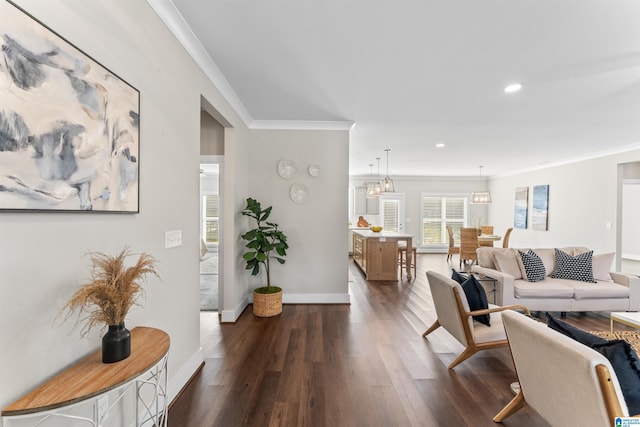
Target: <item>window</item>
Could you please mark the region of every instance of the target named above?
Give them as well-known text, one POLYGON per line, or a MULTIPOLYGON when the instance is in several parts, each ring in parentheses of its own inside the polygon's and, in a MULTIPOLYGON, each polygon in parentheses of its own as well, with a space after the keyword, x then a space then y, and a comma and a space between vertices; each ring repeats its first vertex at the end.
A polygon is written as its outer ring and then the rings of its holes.
POLYGON ((202 227, 203 225, 202 235, 206 244, 217 244, 219 240, 219 195, 205 194, 202 201, 203 211, 203 216, 202 227))
POLYGON ((448 196, 422 195, 422 220, 423 224, 422 233, 422 241, 424 246, 447 246, 448 242, 447 225, 451 226, 455 238, 459 238, 460 230, 466 222, 467 212, 467 196, 448 196))

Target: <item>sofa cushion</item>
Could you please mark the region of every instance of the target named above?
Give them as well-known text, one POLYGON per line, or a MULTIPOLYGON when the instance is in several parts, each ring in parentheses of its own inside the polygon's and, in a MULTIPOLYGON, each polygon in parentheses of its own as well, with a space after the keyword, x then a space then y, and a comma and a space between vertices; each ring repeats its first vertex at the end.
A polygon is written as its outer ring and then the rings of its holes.
POLYGON ((555 254, 553 248, 538 248, 533 250, 538 256, 541 260, 545 268, 545 276, 549 276, 554 269, 555 263, 555 254))
POLYGON ((611 340, 606 343, 593 345, 592 348, 607 358, 612 366, 618 379, 619 384, 630 414, 640 414, 640 362, 635 352, 629 343, 623 340, 611 340))
POLYGON ((489 246, 481 246, 476 250, 478 261, 478 265, 485 268, 496 269, 496 267, 494 258, 496 253, 514 252, 512 248, 501 248, 489 246))
POLYGON ((610 273, 615 253, 606 253, 604 254, 593 255, 592 261, 593 273, 593 278, 598 281, 612 281, 610 273))
POLYGON ((551 277, 555 278, 570 279, 594 283, 596 282, 593 277, 592 259, 593 251, 588 251, 575 256, 573 256, 559 249, 555 249, 556 263, 551 277))
POLYGON ((597 284, 582 281, 570 280, 563 280, 574 289, 574 299, 595 299, 618 298, 629 298, 630 292, 630 288, 610 281, 602 281, 595 283, 597 284))
POLYGON ((572 299, 574 295, 574 289, 570 286, 565 285, 563 280, 556 280, 547 277, 545 280, 538 282, 528 282, 524 280, 514 280, 514 296, 517 298, 538 298, 547 299, 551 298, 562 299, 572 299))
POLYGON ((521 268, 521 272, 524 279, 529 282, 538 282, 544 280, 546 273, 545 267, 540 258, 535 252, 530 249, 526 253, 518 249, 519 260, 519 264, 521 268))
MULTIPOLYGON (((488 302, 485 290, 473 275, 469 275, 468 279, 460 285, 465 293, 470 311, 480 310, 488 308, 488 302)), ((473 316, 473 319, 490 327, 490 314, 485 314, 483 315, 473 316)))
POLYGON ((547 324, 550 328, 562 333, 567 336, 577 341, 590 347, 596 344, 604 344, 608 342, 608 340, 592 334, 559 319, 555 318, 548 313, 546 313, 547 320, 547 324))
POLYGON ((515 279, 521 279, 522 275, 520 267, 517 258, 517 253, 513 250, 506 251, 494 251, 494 259, 496 270, 511 275, 515 279))

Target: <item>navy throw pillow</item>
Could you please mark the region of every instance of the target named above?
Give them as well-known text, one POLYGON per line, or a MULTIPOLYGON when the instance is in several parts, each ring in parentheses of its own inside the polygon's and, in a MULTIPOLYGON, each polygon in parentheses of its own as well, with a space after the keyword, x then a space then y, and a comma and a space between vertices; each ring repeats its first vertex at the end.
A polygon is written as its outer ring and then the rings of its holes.
POLYGON ((452 269, 452 274, 451 278, 460 284, 462 284, 468 279, 466 278, 468 277, 464 276, 454 269, 452 269))
MULTIPOLYGON (((488 302, 484 288, 473 275, 470 275, 461 286, 465 293, 470 310, 471 311, 479 310, 488 308, 488 302)), ((490 314, 485 314, 483 315, 473 316, 473 319, 490 327, 490 314)))
POLYGON ((590 347, 597 344, 604 344, 608 342, 608 340, 592 334, 563 321, 553 317, 548 313, 546 313, 548 327, 557 331, 581 343, 590 347))
POLYGON ((606 357, 612 365, 617 377, 626 403, 630 414, 633 415, 640 414, 640 362, 635 352, 629 343, 623 340, 612 340, 602 344, 597 344, 591 347, 606 357))

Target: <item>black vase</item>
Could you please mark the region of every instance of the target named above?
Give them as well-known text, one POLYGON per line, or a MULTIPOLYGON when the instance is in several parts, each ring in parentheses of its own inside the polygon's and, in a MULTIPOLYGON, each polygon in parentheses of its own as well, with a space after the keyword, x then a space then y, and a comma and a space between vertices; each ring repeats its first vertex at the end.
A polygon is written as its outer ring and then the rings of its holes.
POLYGON ((130 354, 131 348, 131 335, 129 330, 125 328, 124 321, 123 323, 108 326, 108 332, 102 337, 102 359, 103 363, 112 363, 120 361, 127 358, 130 354))

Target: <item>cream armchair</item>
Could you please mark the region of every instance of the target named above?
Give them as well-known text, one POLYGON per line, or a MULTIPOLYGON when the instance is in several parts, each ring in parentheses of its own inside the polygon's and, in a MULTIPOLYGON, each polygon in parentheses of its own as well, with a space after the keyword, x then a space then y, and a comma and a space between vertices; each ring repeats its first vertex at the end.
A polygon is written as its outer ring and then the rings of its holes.
POLYGON ((513 400, 493 418, 500 423, 527 404, 533 408, 553 426, 613 426, 615 417, 628 416, 628 410, 616 375, 607 359, 596 351, 548 327, 542 323, 513 312, 505 312, 502 317, 520 386, 520 390, 513 400))
POLYGON ((501 317, 501 313, 506 310, 515 309, 522 310, 529 314, 529 310, 525 307, 516 305, 501 307, 490 305, 488 309, 471 311, 462 287, 458 282, 436 272, 428 271, 427 276, 438 319, 421 335, 425 337, 441 326, 457 339, 466 349, 448 366, 450 370, 479 351, 492 348, 507 347, 508 345, 501 317), (491 313, 491 326, 487 326, 474 321, 472 316, 474 316, 491 313))

